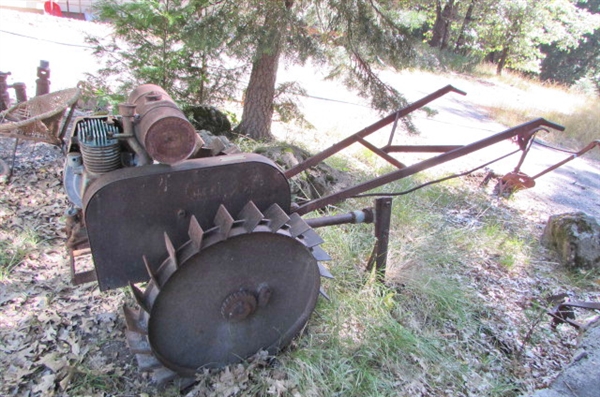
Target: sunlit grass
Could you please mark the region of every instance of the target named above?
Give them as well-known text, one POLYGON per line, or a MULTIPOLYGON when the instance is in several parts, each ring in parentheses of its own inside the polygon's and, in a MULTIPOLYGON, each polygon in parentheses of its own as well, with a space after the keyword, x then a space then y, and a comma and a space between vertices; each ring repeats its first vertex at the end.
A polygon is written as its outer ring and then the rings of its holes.
MULTIPOLYGON (((500 76, 496 76, 492 65, 483 64, 477 67, 477 75, 484 77, 489 81, 510 86, 512 98, 504 98, 500 95, 493 104, 484 107, 495 120, 507 126, 514 126, 529 121, 534 117, 541 117, 566 127, 565 132, 555 132, 548 134, 540 133, 538 137, 547 142, 566 149, 577 151, 583 148, 591 142, 600 139, 600 96, 585 94, 572 90, 568 87, 555 83, 541 82, 533 78, 524 76, 516 72, 506 71, 500 76), (519 91, 537 100, 521 103, 515 100, 519 91)), ((595 159, 600 159, 600 150, 593 150, 585 155, 595 159)))

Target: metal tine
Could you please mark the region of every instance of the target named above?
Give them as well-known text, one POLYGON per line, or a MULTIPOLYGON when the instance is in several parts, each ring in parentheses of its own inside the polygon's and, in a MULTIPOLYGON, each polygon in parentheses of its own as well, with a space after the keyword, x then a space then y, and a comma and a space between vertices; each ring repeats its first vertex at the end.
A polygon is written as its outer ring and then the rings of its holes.
POLYGON ((320 289, 319 293, 326 299, 329 301, 331 300, 330 298, 324 290, 325 289, 321 288, 320 289))
POLYGON ((160 292, 160 288, 156 281, 152 280, 147 284, 147 286, 144 292, 144 299, 146 303, 147 307, 152 308, 156 299, 158 296, 160 292))
POLYGON ((139 333, 126 330, 125 333, 127 341, 128 346, 131 352, 135 354, 151 354, 152 352, 147 336, 139 333))
POLYGON ((152 375, 152 379, 155 384, 160 387, 173 380, 179 377, 177 373, 163 366, 163 367, 157 369, 153 371, 152 375))
POLYGON ((148 312, 133 309, 125 305, 122 307, 126 322, 126 326, 129 331, 134 332, 141 334, 147 334, 147 322, 143 313, 147 313, 148 312))
POLYGON ((219 232, 224 238, 228 236, 234 222, 234 219, 224 206, 221 204, 218 210, 214 220, 214 224, 220 228, 219 232))
POLYGON ((149 304, 146 300, 145 294, 131 282, 129 282, 129 285, 137 302, 143 310, 149 313, 152 307, 149 304))
POLYGON ((165 231, 164 236, 166 248, 169 256, 169 258, 176 268, 178 264, 177 261, 176 251, 173 244, 168 235, 165 231))
POLYGON ((258 225, 264 217, 262 213, 255 204, 251 201, 249 201, 238 215, 238 219, 244 221, 243 226, 245 230, 249 233, 253 231, 258 225))
POLYGON ((310 248, 321 244, 325 241, 312 229, 310 229, 304 233, 300 236, 298 238, 302 241, 304 245, 310 248))
POLYGON ((148 274, 150 278, 151 282, 153 282, 159 290, 162 285, 158 283, 158 280, 155 273, 154 272, 145 255, 143 255, 142 258, 148 274))
POLYGON ((318 266, 320 274, 323 277, 333 279, 334 277, 325 266, 320 263, 318 263, 318 266))
POLYGON ((265 212, 265 218, 269 219, 269 227, 272 232, 276 232, 278 230, 290 220, 289 216, 283 211, 279 205, 273 203, 265 212))
POLYGON ((140 371, 149 371, 163 367, 162 363, 152 354, 143 354, 137 353, 136 357, 140 371))
POLYGON ((177 255, 174 246, 169 237, 165 231, 164 235, 166 248, 168 252, 169 257, 160 267, 156 275, 159 283, 159 285, 164 285, 168 280, 172 274, 174 274, 178 267, 177 255))
POLYGON ((199 223, 196 217, 192 215, 190 220, 190 224, 188 230, 188 234, 197 253, 201 249, 204 232, 199 223))
POLYGON ((311 251, 313 255, 317 261, 329 261, 333 259, 327 254, 327 252, 317 245, 311 248, 311 251))
POLYGON ((312 228, 296 213, 292 213, 290 216, 289 226, 290 224, 290 233, 292 237, 296 237, 307 231, 312 228))

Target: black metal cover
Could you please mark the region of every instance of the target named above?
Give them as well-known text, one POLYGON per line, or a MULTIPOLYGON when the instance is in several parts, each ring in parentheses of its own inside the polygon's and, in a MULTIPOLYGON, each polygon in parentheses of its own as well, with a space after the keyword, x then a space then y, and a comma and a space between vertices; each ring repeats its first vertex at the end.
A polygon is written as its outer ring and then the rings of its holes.
POLYGON ((238 214, 247 202, 252 201, 262 212, 273 204, 277 204, 289 214, 291 196, 287 179, 275 164, 262 156, 254 154, 241 154, 192 160, 173 166, 163 165, 153 165, 120 169, 106 174, 94 181, 86 191, 83 200, 84 216, 100 289, 105 290, 125 286, 129 282, 147 281, 148 275, 144 265, 143 256, 151 263, 161 263, 164 258, 164 232, 168 234, 176 247, 188 240, 188 227, 192 214, 196 217, 201 227, 206 229, 212 226, 218 209, 221 204, 232 214, 238 214))

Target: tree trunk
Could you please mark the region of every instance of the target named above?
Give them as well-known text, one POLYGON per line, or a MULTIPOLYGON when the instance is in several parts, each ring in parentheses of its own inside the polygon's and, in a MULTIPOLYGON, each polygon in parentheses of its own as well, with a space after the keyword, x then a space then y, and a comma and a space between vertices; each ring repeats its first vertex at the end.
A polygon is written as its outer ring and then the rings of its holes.
POLYGON ((249 83, 246 91, 243 110, 242 120, 240 124, 237 128, 238 132, 257 140, 272 140, 271 125, 273 110, 273 102, 280 50, 279 47, 274 54, 262 53, 259 57, 253 64, 249 83))
POLYGON ((467 51, 464 47, 466 43, 466 36, 465 32, 470 26, 473 21, 473 17, 472 16, 474 9, 477 0, 472 0, 468 8, 464 19, 460 31, 458 38, 455 45, 455 52, 459 53, 463 55, 467 55, 467 51))
POLYGON ((496 74, 499 76, 501 75, 507 61, 510 49, 509 45, 505 45, 502 50, 501 52, 500 59, 497 66, 496 74))
MULTIPOLYGON (((270 30, 258 44, 255 59, 253 63, 249 82, 245 95, 242 119, 236 130, 240 134, 247 135, 256 140, 272 140, 271 125, 273 113, 273 104, 279 59, 284 40, 283 35, 286 26, 285 19, 280 11, 266 12, 265 27, 270 30)), ((285 8, 289 10, 293 5, 293 1, 284 0, 285 8)))
POLYGON ((436 20, 433 27, 433 34, 431 39, 429 45, 433 47, 438 47, 443 49, 447 44, 451 22, 453 12, 454 12, 454 0, 449 0, 442 9, 441 1, 437 1, 436 10, 436 20))

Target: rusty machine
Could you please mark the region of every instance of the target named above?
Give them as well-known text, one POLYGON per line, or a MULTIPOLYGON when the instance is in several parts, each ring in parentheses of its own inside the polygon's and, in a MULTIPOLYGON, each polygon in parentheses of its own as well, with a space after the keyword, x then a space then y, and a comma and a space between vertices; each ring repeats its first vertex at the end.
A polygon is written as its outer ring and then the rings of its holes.
POLYGON ((133 91, 125 104, 120 105, 118 116, 98 116, 78 118, 66 138, 67 157, 64 174, 64 186, 73 205, 67 212, 68 245, 72 260, 73 279, 77 283, 97 280, 101 291, 130 285, 139 308, 124 307, 128 343, 142 370, 153 371, 153 379, 159 383, 175 379, 192 378, 199 368, 216 367, 240 361, 263 349, 275 353, 290 342, 306 324, 321 292, 320 277, 332 277, 322 262, 331 259, 320 247, 322 240, 313 228, 335 224, 374 221, 378 243, 376 264, 379 271, 385 266, 390 201, 380 201, 374 208, 343 215, 302 219, 303 215, 509 138, 516 138, 524 155, 531 139, 539 129, 564 129, 541 118, 464 146, 391 146, 377 148, 363 138, 449 92, 465 94, 450 85, 388 116, 291 169, 284 171, 267 158, 226 148, 217 141, 205 144, 165 90, 153 85, 143 85, 133 91), (298 205, 292 204, 289 179, 355 142, 361 143, 398 168, 378 178, 322 198, 298 205), (407 167, 389 154, 399 151, 418 151, 441 154, 407 167), (94 269, 79 271, 79 262, 84 254, 92 254, 94 269), (145 281, 145 288, 135 286, 145 281))

